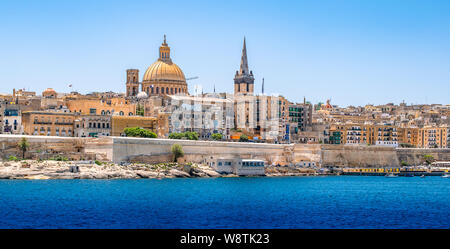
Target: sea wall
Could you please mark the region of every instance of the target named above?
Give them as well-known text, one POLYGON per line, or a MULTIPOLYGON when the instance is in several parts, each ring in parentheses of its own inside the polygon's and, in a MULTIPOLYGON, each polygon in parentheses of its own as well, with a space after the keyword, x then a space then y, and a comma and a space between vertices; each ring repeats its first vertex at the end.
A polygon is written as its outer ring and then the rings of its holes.
POLYGON ((185 153, 183 160, 198 163, 203 162, 212 156, 219 157, 233 157, 238 156, 242 158, 258 158, 277 163, 287 163, 284 154, 284 145, 253 143, 242 143, 207 141, 173 140, 167 139, 149 139, 139 138, 113 137, 113 156, 112 161, 117 162, 128 161, 133 162, 140 161, 153 163, 158 162, 168 161, 172 160, 171 148, 173 144, 181 144, 185 153))
POLYGON ((10 155, 21 157, 21 152, 17 145, 22 137, 26 137, 31 146, 27 151, 27 158, 38 159, 48 159, 60 154, 72 160, 94 160, 109 161, 114 163, 127 162, 158 163, 172 161, 171 146, 176 143, 182 145, 185 155, 181 160, 198 163, 203 163, 212 156, 229 158, 234 157, 263 159, 269 164, 290 165, 304 161, 315 162, 323 167, 399 167, 403 161, 410 165, 422 164, 424 155, 432 155, 437 161, 450 161, 450 149, 408 149, 377 146, 300 144, 275 144, 203 141, 156 139, 117 137, 89 138, 69 138, 59 137, 0 135, 0 158, 7 159, 10 155))
POLYGON ((91 160, 96 158, 95 152, 84 151, 86 139, 67 137, 37 136, 1 135, 0 137, 0 158, 4 159, 13 156, 20 158, 22 158, 22 152, 18 146, 19 141, 24 137, 28 140, 29 146, 25 154, 26 158, 37 159, 49 159, 59 155, 60 156, 65 157, 70 160, 91 160))
POLYGON ((433 156, 434 159, 438 161, 450 161, 450 149, 431 149, 411 148, 399 148, 395 151, 397 151, 398 159, 401 163, 403 161, 405 162, 409 165, 418 165, 423 163, 424 161, 424 157, 425 155, 429 155, 433 156))
POLYGON ((390 147, 374 146, 343 145, 323 145, 321 149, 321 163, 323 167, 392 167, 396 167, 400 165, 398 157, 395 148, 390 147))

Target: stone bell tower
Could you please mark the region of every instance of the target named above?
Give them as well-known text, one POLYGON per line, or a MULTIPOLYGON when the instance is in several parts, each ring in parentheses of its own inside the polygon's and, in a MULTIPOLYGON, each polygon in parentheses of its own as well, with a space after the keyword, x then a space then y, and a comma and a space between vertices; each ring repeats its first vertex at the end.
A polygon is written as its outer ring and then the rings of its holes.
POLYGON ((129 69, 125 72, 127 72, 126 91, 126 95, 127 97, 136 96, 139 92, 139 70, 137 69, 129 69))
POLYGON ((241 60, 240 69, 240 70, 236 72, 234 80, 234 90, 235 88, 234 94, 251 95, 253 95, 254 89, 254 77, 252 71, 249 71, 247 56, 246 45, 246 41, 244 36, 244 41, 241 60))

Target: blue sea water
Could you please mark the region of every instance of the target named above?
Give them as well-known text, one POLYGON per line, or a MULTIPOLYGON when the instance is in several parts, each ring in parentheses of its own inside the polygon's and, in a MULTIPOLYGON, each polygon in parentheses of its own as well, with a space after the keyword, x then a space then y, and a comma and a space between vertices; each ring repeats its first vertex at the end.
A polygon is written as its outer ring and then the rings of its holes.
POLYGON ((0 180, 0 228, 206 228, 450 228, 450 179, 438 177, 403 177, 395 178, 352 176, 330 177, 278 177, 195 179, 181 179, 103 180, 0 180))

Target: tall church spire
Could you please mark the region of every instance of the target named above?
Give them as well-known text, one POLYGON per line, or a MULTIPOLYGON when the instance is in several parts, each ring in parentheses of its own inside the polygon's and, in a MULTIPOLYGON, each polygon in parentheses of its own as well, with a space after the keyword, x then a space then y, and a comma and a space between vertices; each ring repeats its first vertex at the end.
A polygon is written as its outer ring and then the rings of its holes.
POLYGON ((247 53, 246 44, 246 40, 244 36, 244 40, 241 59, 240 70, 236 72, 234 80, 235 95, 236 94, 253 95, 254 87, 254 79, 253 72, 249 70, 248 64, 247 53))
POLYGON ((240 71, 239 73, 242 75, 243 74, 249 74, 248 63, 247 57, 246 42, 245 36, 244 35, 244 40, 242 54, 241 60, 240 71))

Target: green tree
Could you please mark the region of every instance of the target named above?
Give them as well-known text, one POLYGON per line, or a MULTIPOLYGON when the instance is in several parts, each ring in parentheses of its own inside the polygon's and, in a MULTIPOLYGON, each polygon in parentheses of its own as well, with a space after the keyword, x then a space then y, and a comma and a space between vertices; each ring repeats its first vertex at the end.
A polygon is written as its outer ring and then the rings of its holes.
POLYGON ((173 155, 174 161, 175 162, 177 162, 178 158, 182 157, 184 156, 184 152, 182 146, 179 144, 174 144, 173 146, 172 144, 171 151, 173 155))
POLYGON ((30 145, 25 137, 21 137, 23 138, 19 141, 18 146, 21 150, 22 152, 22 156, 23 154, 22 158, 25 159, 25 153, 29 147, 30 145))
POLYGON ((169 139, 179 139, 194 140, 198 140, 199 136, 197 132, 185 132, 183 133, 173 133, 169 134, 169 139))
POLYGON ((242 134, 239 139, 240 142, 247 142, 249 140, 247 135, 243 134, 242 134))
POLYGON ((215 133, 211 135, 211 138, 214 140, 219 141, 217 140, 222 140, 222 136, 223 138, 222 134, 218 133, 215 133))
POLYGON ((401 166, 408 166, 408 163, 405 161, 401 161, 401 166))
POLYGON ((424 159, 427 164, 429 165, 434 161, 434 157, 431 155, 427 155, 429 154, 425 155, 424 154, 424 159))
POLYGON ((156 132, 155 134, 154 132, 138 127, 130 127, 124 129, 124 133, 125 133, 127 137, 134 137, 151 138, 157 138, 156 132))

